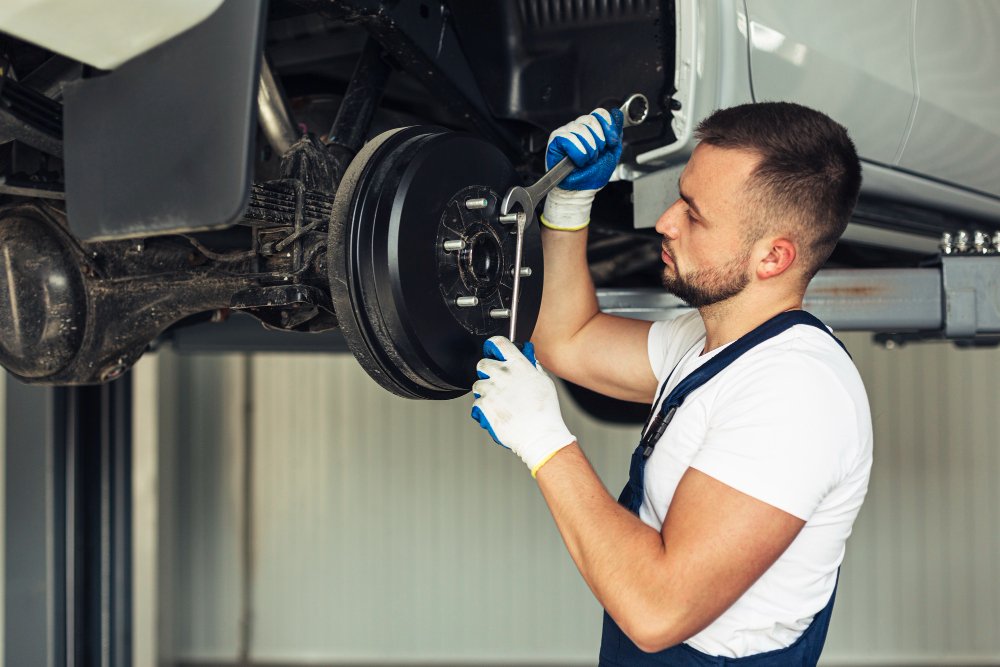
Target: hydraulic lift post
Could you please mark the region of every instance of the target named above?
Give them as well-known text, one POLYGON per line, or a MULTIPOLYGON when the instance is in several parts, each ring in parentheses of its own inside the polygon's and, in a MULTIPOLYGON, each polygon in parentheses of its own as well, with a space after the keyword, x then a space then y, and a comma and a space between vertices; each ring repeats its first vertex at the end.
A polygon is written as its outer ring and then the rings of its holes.
POLYGON ((4 664, 55 667, 124 667, 132 663, 131 483, 131 375, 102 386, 59 388, 36 387, 9 380, 6 389, 6 444, 4 465, 5 483, 4 664))

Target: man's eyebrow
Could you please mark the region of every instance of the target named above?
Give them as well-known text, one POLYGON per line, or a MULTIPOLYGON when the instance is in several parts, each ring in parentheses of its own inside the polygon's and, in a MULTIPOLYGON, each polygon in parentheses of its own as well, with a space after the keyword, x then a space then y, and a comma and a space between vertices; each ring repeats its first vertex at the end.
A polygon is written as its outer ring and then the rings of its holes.
POLYGON ((678 192, 680 197, 698 216, 703 218, 703 216, 692 198, 687 195, 682 191, 680 177, 677 182, 678 192))

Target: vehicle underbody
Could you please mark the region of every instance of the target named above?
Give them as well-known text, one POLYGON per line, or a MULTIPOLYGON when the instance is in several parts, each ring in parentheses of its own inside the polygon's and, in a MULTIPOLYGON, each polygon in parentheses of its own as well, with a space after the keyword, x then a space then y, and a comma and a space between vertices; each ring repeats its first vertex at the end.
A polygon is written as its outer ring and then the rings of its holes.
MULTIPOLYGON (((24 382, 62 385, 107 382, 123 374, 163 332, 244 311, 273 329, 314 333, 340 329, 359 362, 385 389, 410 398, 452 398, 468 391, 483 338, 507 331, 513 246, 509 227, 498 221, 497 203, 509 187, 533 182, 544 173, 543 154, 549 131, 569 119, 639 92, 650 100, 648 121, 627 131, 623 162, 634 174, 602 190, 594 209, 588 256, 596 286, 611 293, 656 288, 661 268, 657 234, 633 226, 633 175, 664 168, 637 164, 634 156, 674 142, 674 3, 529 0, 490 3, 351 0, 274 1, 264 15, 259 3, 230 0, 206 23, 107 74, 13 38, 0 37, 0 234, 4 287, 0 296, 0 363, 24 382)), ((932 249, 942 235, 975 226, 986 235, 958 243, 959 255, 996 253, 995 223, 865 196, 854 219, 864 227, 921 240, 912 246, 847 241, 838 246, 828 268, 903 269, 940 273, 941 259, 932 249)), ((993 314, 972 315, 973 326, 947 324, 944 285, 927 299, 930 314, 911 322, 877 301, 891 296, 881 278, 871 278, 864 290, 839 295, 882 312, 858 326, 901 340, 946 337, 993 342, 993 314)), ((518 335, 528 338, 540 303, 542 267, 538 226, 528 232, 518 335)), ((975 296, 989 281, 977 274, 958 285, 975 296)))

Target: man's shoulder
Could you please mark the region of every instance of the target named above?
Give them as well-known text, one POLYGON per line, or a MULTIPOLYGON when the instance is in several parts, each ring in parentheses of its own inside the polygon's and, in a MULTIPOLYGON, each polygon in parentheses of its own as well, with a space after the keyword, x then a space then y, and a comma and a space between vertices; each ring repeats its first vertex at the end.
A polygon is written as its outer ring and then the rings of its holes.
POLYGON ((698 310, 693 309, 669 320, 655 321, 649 330, 648 349, 651 366, 655 374, 660 381, 692 347, 706 336, 705 325, 698 310))
POLYGON ((797 325, 752 349, 733 365, 731 377, 739 385, 752 385, 755 392, 772 392, 783 396, 785 400, 800 400, 823 403, 830 407, 834 404, 867 406, 867 395, 860 375, 850 355, 830 333, 809 325, 797 325))
POLYGON ((658 329, 661 334, 676 335, 685 335, 699 337, 705 335, 705 327, 704 322, 699 312, 695 309, 691 309, 667 320, 658 320, 653 322, 653 328, 658 329))

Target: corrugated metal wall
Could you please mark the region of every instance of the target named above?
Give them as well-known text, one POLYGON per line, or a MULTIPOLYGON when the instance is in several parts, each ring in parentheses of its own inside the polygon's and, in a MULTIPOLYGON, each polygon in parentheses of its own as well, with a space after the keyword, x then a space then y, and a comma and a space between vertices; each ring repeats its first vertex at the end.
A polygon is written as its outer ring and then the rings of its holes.
MULTIPOLYGON (((183 399, 178 417, 177 544, 160 548, 174 563, 176 658, 232 660, 241 652, 238 625, 244 595, 252 599, 253 614, 248 653, 257 660, 348 661, 589 662, 596 647, 600 611, 568 558, 535 485, 519 460, 490 442, 468 417, 469 401, 419 402, 396 398, 372 383, 351 356, 258 356, 248 365, 242 356, 175 357, 183 399), (242 538, 237 500, 242 493, 242 386, 252 376, 252 431, 252 576, 246 588, 238 586, 242 538)), ((570 410, 566 416, 615 487, 623 483, 632 430, 587 423, 570 410)))
MULTIPOLYGON (((176 449, 174 502, 176 540, 159 548, 173 600, 173 636, 161 640, 160 654, 189 659, 233 660, 242 654, 264 661, 533 663, 593 664, 599 633, 599 610, 568 557, 534 483, 516 458, 491 443, 468 415, 470 401, 414 402, 396 398, 374 385, 349 356, 240 355, 167 357, 159 365, 176 373, 177 403, 174 414, 175 441, 159 445, 176 449)), ((1000 351, 957 351, 946 345, 919 345, 889 352, 871 345, 866 334, 845 335, 868 387, 876 431, 876 458, 870 494, 850 544, 824 664, 995 664, 1000 662, 1000 456, 998 452, 996 398, 1000 384, 1000 351)), ((565 401, 565 419, 614 493, 623 483, 635 429, 596 424, 565 401)))
POLYGON ((946 344, 916 345, 889 351, 865 343, 864 335, 850 335, 851 348, 869 391, 876 437, 875 461, 868 498, 855 528, 843 572, 842 587, 829 638, 828 656, 859 664, 880 660, 906 664, 1000 664, 1000 439, 998 435, 997 398, 1000 393, 1000 351, 994 349, 958 350, 946 344))

